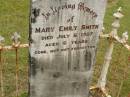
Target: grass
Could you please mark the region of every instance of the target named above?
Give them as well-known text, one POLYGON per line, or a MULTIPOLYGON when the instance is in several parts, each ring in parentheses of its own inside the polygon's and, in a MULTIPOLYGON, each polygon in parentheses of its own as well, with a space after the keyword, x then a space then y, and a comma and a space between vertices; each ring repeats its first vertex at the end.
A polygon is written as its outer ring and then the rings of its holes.
MULTIPOLYGON (((27 43, 28 39, 28 35, 29 27, 28 29, 29 21, 29 0, 0 0, 0 35, 4 36, 6 40, 5 45, 8 45, 12 43, 10 38, 13 33, 15 32, 19 32, 22 38, 22 40, 21 38, 22 43, 27 43)), ((113 97, 116 97, 117 94, 122 80, 124 81, 123 88, 122 86, 120 97, 127 97, 128 93, 130 93, 130 69, 128 57, 130 56, 130 52, 119 44, 115 43, 114 51, 112 60, 111 65, 109 71, 107 85, 109 92, 109 93, 113 95, 113 97), (125 68, 126 70, 126 76, 123 76, 124 70, 125 68)), ((112 23, 114 19, 112 15, 120 5, 123 9, 123 13, 125 16, 121 21, 121 26, 118 33, 120 37, 124 31, 129 31, 130 33, 130 23, 129 19, 130 15, 129 8, 130 10, 130 0, 109 0, 109 4, 108 4, 105 18, 104 22, 105 28, 106 28, 105 33, 109 33, 111 30, 111 23, 112 23)), ((6 96, 7 97, 13 97, 15 89, 15 56, 14 52, 10 51, 6 52, 3 52, 4 58, 4 85, 6 96)), ((26 69, 28 62, 28 50, 24 49, 20 49, 22 50, 19 50, 19 54, 20 64, 19 62, 20 68, 20 92, 21 96, 19 97, 26 97, 27 95, 27 68, 26 69)), ((94 76, 93 83, 96 83, 99 76, 100 72, 99 72, 102 66, 104 58, 104 55, 106 50, 109 45, 107 40, 105 40, 101 39, 98 46, 97 59, 97 63, 96 61, 94 76)))

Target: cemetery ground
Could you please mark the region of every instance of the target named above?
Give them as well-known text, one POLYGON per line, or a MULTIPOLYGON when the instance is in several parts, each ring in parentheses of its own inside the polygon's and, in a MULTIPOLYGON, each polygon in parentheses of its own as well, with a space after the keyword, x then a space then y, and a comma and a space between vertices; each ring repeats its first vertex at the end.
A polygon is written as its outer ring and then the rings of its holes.
MULTIPOLYGON (((0 35, 4 36, 6 41, 5 40, 5 45, 11 45, 12 43, 10 36, 15 32, 19 32, 21 36, 21 42, 24 43, 28 43, 29 22, 29 1, 27 0, 0 0, 0 35)), ((128 93, 130 93, 130 51, 129 51, 120 44, 115 42, 114 53, 113 51, 113 56, 109 70, 107 85, 107 89, 110 91, 108 92, 114 96, 112 97, 117 97, 116 95, 118 94, 120 87, 121 82, 123 81, 123 86, 121 90, 121 94, 120 97, 127 97, 128 93), (124 75, 124 71, 125 69, 125 73, 124 75)), ((104 22, 105 29, 105 33, 109 33, 111 30, 111 24, 113 21, 113 14, 120 5, 123 9, 124 18, 121 21, 121 26, 118 33, 120 37, 124 31, 128 31, 130 34, 130 19, 129 21, 130 14, 129 9, 130 11, 130 0, 110 0, 109 4, 108 4, 104 22)), ((4 71, 4 88, 6 96, 7 97, 12 97, 15 93, 15 52, 13 51, 5 51, 7 52, 3 52, 2 56, 3 58, 4 68, 3 73, 4 71)), ((19 54, 20 77, 19 81, 20 93, 21 97, 26 97, 27 93, 28 81, 28 73, 27 75, 28 69, 28 50, 26 49, 20 49, 19 52, 18 56, 19 54)), ((104 60, 104 56, 107 48, 109 45, 107 40, 105 39, 101 39, 98 45, 98 47, 96 63, 94 72, 93 85, 97 83, 97 78, 99 77, 100 71, 101 68, 104 60)), ((130 45, 130 38, 128 42, 130 45)))

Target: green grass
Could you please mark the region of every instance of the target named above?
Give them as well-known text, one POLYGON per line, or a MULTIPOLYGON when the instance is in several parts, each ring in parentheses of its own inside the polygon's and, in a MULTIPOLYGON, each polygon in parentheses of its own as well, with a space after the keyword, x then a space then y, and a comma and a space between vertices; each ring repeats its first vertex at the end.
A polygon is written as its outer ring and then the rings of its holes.
MULTIPOLYGON (((0 0, 0 35, 4 36, 6 40, 5 45, 8 45, 12 43, 10 38, 13 33, 15 32, 19 32, 22 37, 21 41, 23 42, 21 43, 27 43, 28 39, 29 26, 29 0, 0 0)), ((127 97, 128 93, 130 93, 130 67, 129 65, 130 61, 128 61, 128 56, 130 56, 130 52, 119 44, 115 42, 113 57, 109 71, 108 78, 107 86, 109 91, 109 93, 113 95, 113 97, 116 97, 120 84, 123 79, 124 83, 122 88, 120 97, 127 97), (126 77, 123 77, 124 68, 126 68, 127 74, 126 72, 126 77)), ((129 31, 130 33, 130 19, 129 21, 130 14, 129 9, 130 11, 130 0, 109 0, 109 4, 108 4, 105 18, 104 23, 105 29, 106 27, 105 33, 109 33, 111 30, 111 25, 114 19, 113 17, 113 13, 117 11, 116 10, 120 5, 123 9, 123 14, 125 15, 123 19, 121 21, 121 26, 118 33, 120 37, 124 31, 129 31)), ((3 52, 4 58, 4 85, 6 96, 7 97, 13 97, 15 93, 15 56, 14 52, 9 51, 7 52, 3 52)), ((19 50, 19 54, 20 64, 19 62, 20 68, 20 90, 21 96, 19 97, 26 97, 27 95, 27 75, 27 68, 26 68, 28 64, 28 50, 26 49, 21 49, 23 50, 19 50)), ((106 49, 109 45, 107 40, 105 40, 101 39, 98 46, 97 61, 95 67, 94 79, 93 83, 97 82, 97 78, 99 77, 100 72, 99 72, 102 66, 106 49)))

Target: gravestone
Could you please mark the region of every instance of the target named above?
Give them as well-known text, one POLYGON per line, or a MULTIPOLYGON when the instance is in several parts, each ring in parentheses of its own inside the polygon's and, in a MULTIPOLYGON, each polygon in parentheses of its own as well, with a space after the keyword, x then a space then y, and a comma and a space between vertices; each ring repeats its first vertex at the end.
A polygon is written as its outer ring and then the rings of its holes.
POLYGON ((30 27, 30 64, 30 81, 29 79, 30 87, 30 97, 88 97, 89 88, 91 80, 93 70, 93 66, 95 62, 95 58, 99 33, 101 31, 102 27, 104 14, 105 12, 106 0, 32 0, 31 6, 30 27))

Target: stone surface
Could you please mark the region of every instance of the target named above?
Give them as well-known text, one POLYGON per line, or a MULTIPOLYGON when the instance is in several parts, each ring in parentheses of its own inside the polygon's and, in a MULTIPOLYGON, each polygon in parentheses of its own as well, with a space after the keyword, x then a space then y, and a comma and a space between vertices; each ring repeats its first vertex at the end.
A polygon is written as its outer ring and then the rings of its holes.
POLYGON ((29 81, 30 85, 30 97, 88 97, 88 92, 89 92, 88 88, 90 85, 93 70, 93 66, 95 62, 95 58, 99 33, 101 31, 103 20, 105 10, 106 0, 49 0, 33 0, 32 4, 30 22, 30 79, 29 81))

